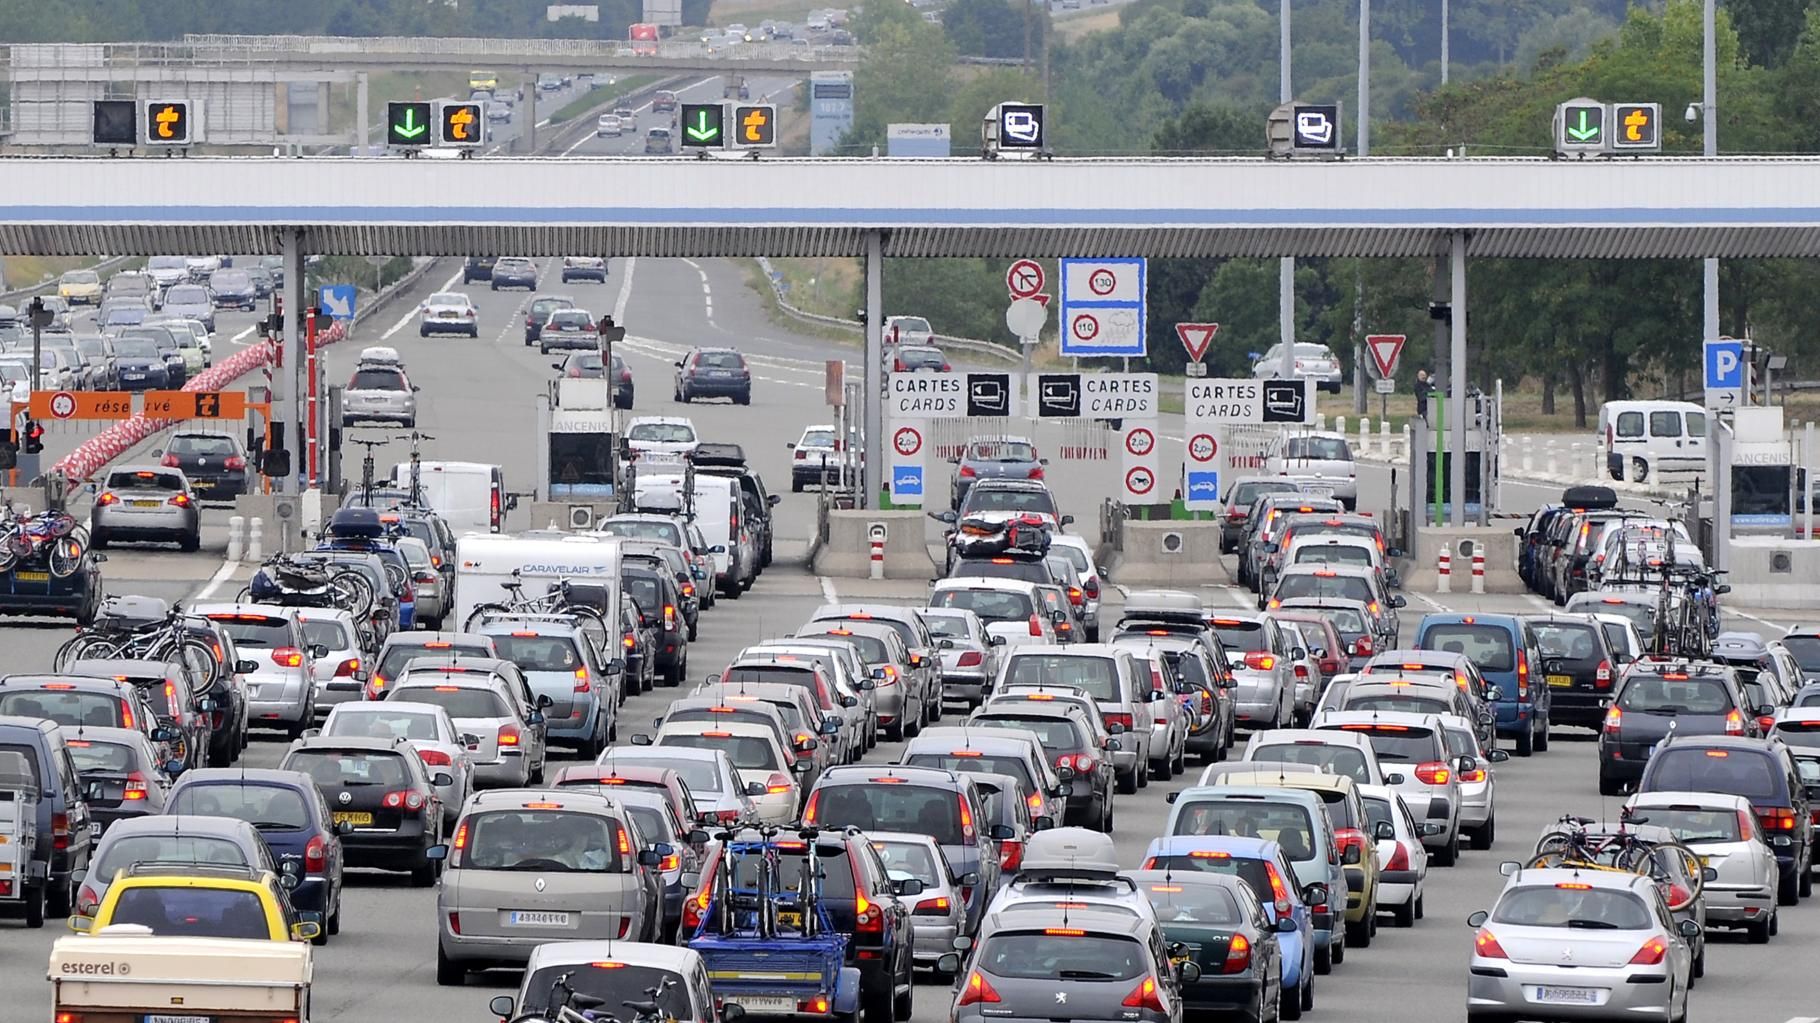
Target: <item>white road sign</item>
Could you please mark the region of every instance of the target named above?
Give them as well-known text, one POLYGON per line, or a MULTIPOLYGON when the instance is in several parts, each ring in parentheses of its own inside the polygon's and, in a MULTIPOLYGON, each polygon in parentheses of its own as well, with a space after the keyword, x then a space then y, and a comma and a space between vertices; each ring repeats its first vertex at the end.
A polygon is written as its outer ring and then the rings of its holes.
POLYGON ((1026 385, 1034 415, 1040 418, 1153 419, 1159 415, 1158 395, 1159 387, 1157 375, 1149 373, 1045 373, 1031 375, 1026 385))
POLYGON ((966 413, 967 373, 887 373, 886 417, 891 419, 914 420, 963 417, 966 413))
POLYGON ((1158 425, 1154 419, 1141 422, 1126 421, 1121 446, 1121 499, 1129 503, 1153 504, 1167 501, 1169 496, 1160 488, 1159 455, 1156 440, 1158 425))
POLYGON ((1263 390, 1261 381, 1246 379, 1210 378, 1206 379, 1189 379, 1185 381, 1184 417, 1189 423, 1204 424, 1259 423, 1263 421, 1263 390))

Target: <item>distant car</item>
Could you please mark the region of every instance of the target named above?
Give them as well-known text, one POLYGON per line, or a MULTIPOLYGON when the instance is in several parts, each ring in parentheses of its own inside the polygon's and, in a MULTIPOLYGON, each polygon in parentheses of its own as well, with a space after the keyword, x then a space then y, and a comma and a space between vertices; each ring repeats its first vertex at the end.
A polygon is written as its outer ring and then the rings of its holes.
POLYGON ((933 330, 928 320, 919 316, 892 316, 887 318, 883 327, 883 335, 887 344, 925 346, 932 344, 933 330))
MULTIPOLYGON (((805 427, 801 439, 788 447, 794 452, 791 467, 793 492, 800 492, 807 486, 818 484, 825 472, 832 483, 838 476, 838 427, 833 424, 818 424, 805 427)), ((856 451, 855 471, 863 454, 856 451)))
POLYGON ((215 304, 208 288, 200 284, 179 284, 166 290, 161 308, 166 313, 176 316, 201 320, 211 334, 216 330, 215 304))
POLYGON ((513 105, 502 99, 495 99, 488 102, 487 107, 487 118, 489 122, 500 123, 509 122, 513 115, 513 105))
POLYGON ((579 280, 590 280, 605 284, 608 271, 607 258, 598 256, 564 256, 560 277, 563 283, 579 280))
POLYGON ((193 552, 200 548, 200 513, 189 479, 181 470, 155 465, 126 465, 111 469, 91 511, 90 530, 92 545, 99 549, 119 540, 176 542, 184 552, 193 552))
POLYGON ((671 132, 668 128, 650 128, 646 134, 644 148, 645 154, 670 154, 672 150, 671 132))
POLYGON ((195 492, 203 499, 230 499, 247 491, 248 462, 240 441, 234 434, 183 430, 174 434, 162 454, 161 465, 181 469, 195 492))
POLYGON ((543 325, 555 311, 576 308, 576 303, 570 295, 541 295, 531 301, 525 313, 524 342, 526 346, 537 343, 543 325))
POLYGON ((275 276, 270 270, 262 266, 253 266, 246 269, 254 285, 256 297, 265 298, 272 295, 277 285, 275 276))
POLYGON ((521 287, 533 292, 537 289, 538 281, 536 264, 529 259, 521 257, 501 257, 495 262, 490 280, 490 288, 495 291, 510 287, 521 287))
MULTIPOLYGON (((1318 389, 1338 393, 1341 389, 1343 374, 1337 357, 1329 347, 1319 343, 1297 342, 1292 357, 1294 370, 1293 379, 1314 379, 1318 389)), ((1282 378, 1282 348, 1280 343, 1270 347, 1253 365, 1253 378, 1263 380, 1282 378)))
POLYGON ((431 295, 420 308, 419 319, 419 337, 427 337, 434 333, 461 333, 478 339, 477 309, 465 293, 453 292, 440 292, 431 295))
POLYGON ((597 122, 597 137, 611 137, 616 138, 623 136, 625 121, 618 114, 612 113, 599 115, 597 122))
POLYGON ((246 270, 227 268, 213 272, 208 279, 208 289, 212 294, 216 308, 230 308, 250 311, 255 310, 258 292, 252 277, 246 270))
MULTIPOLYGON (((598 351, 583 351, 570 353, 562 362, 554 365, 562 377, 573 379, 601 379, 608 376, 603 354, 598 351)), ((634 401, 634 381, 630 369, 621 357, 616 354, 612 358, 612 369, 614 404, 619 409, 632 409, 634 401)))
POLYGON ((699 397, 725 397, 740 405, 749 405, 751 401, 752 375, 743 354, 732 348, 694 348, 676 363, 674 400, 687 404, 699 397))
POLYGON ((206 281, 212 273, 228 264, 220 255, 185 256, 185 266, 191 281, 201 282, 206 281))
POLYGON ((73 304, 86 304, 93 305, 99 303, 102 293, 102 285, 98 274, 92 270, 71 270, 63 273, 59 279, 58 294, 73 304))
POLYGON ((1308 431, 1281 435, 1268 444, 1265 455, 1264 472, 1288 478, 1304 493, 1317 497, 1334 497, 1350 511, 1357 506, 1356 466, 1350 446, 1343 434, 1308 431))
POLYGON ((407 428, 415 426, 416 400, 416 387, 410 383, 402 368, 390 365, 362 364, 355 371, 343 393, 342 420, 344 424, 363 422, 395 422, 407 428))
POLYGON ((462 283, 466 284, 478 280, 490 280, 497 257, 489 256, 469 256, 464 262, 462 277, 462 283))
POLYGON ((1034 445, 1028 438, 1009 436, 1005 437, 972 440, 954 462, 956 467, 951 483, 951 506, 959 508, 975 480, 982 478, 1044 479, 1047 460, 1040 458, 1034 445))
POLYGON ((623 102, 614 108, 613 114, 620 118, 623 126, 636 128, 637 120, 636 110, 623 102))
POLYGON ((892 372, 950 372, 952 367, 946 355, 942 350, 931 345, 899 345, 896 350, 892 368, 892 372))
POLYGON ((679 101, 676 92, 665 90, 655 93, 652 103, 652 112, 657 113, 669 113, 677 110, 679 101))
POLYGON ((560 309, 551 313, 538 332, 540 352, 547 355, 552 349, 578 351, 598 351, 600 344, 600 336, 591 313, 581 309, 560 309))

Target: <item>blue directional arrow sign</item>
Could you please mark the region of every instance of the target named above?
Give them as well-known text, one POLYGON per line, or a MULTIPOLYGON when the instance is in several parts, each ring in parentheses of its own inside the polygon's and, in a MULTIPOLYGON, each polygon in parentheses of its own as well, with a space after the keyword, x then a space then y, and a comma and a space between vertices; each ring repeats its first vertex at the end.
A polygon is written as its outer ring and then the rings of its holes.
POLYGON ((356 301, 356 286, 352 284, 322 285, 319 295, 319 308, 336 320, 349 321, 354 320, 356 301))
POLYGON ((1704 381, 1705 407, 1717 410, 1733 409, 1742 405, 1746 380, 1743 342, 1735 338, 1707 339, 1704 343, 1704 381))

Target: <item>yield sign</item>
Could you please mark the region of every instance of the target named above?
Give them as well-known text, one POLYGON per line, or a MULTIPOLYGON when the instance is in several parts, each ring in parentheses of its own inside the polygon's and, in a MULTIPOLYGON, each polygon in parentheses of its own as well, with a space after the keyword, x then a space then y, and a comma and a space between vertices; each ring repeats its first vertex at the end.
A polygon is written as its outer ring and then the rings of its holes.
POLYGON ((1197 363, 1202 361, 1219 327, 1218 323, 1180 323, 1175 325, 1176 332, 1191 360, 1197 363))
POLYGON ((1394 375, 1407 338, 1403 335, 1368 335, 1365 340, 1366 346, 1371 357, 1373 366, 1379 379, 1391 379, 1394 375))

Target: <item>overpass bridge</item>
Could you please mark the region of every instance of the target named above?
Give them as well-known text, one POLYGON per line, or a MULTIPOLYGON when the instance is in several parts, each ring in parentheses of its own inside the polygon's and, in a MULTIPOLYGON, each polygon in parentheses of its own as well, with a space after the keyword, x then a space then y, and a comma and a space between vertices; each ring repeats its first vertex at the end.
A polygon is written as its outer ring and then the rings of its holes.
POLYGON ((450 70, 518 68, 533 71, 596 70, 690 73, 760 73, 850 69, 858 65, 861 48, 793 41, 710 44, 695 40, 669 39, 655 43, 655 53, 639 53, 628 41, 443 37, 340 37, 332 36, 192 34, 173 44, 126 44, 140 48, 135 56, 195 64, 255 63, 279 67, 378 70, 450 70))

